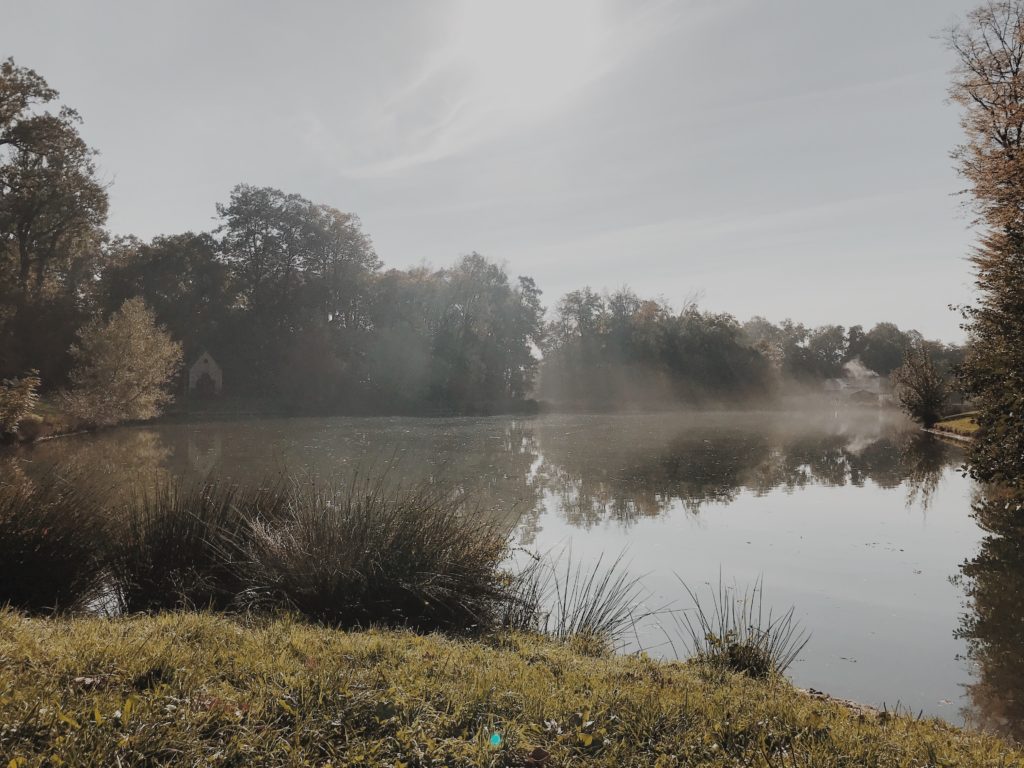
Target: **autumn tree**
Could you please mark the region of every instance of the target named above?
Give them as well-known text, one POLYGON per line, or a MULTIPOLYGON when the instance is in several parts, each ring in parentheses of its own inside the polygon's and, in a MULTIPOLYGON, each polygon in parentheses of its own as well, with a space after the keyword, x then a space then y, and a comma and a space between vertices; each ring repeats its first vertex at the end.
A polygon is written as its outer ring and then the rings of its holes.
POLYGON ((966 20, 951 30, 947 39, 958 60, 950 92, 952 100, 963 108, 961 121, 967 140, 955 152, 961 174, 966 180, 982 235, 971 256, 978 293, 976 304, 963 310, 972 342, 963 367, 965 391, 978 403, 981 432, 973 444, 971 470, 977 479, 1018 484, 1024 476, 1024 1, 1000 0, 986 3, 966 16, 966 20))
POLYGON ((173 400, 170 385, 180 367, 182 358, 181 345, 172 339, 168 332, 156 323, 153 313, 140 298, 127 300, 107 321, 97 318, 85 325, 78 333, 78 343, 70 350, 76 365, 71 374, 72 389, 64 395, 68 411, 89 425, 110 426, 124 421, 149 419, 159 415, 167 404, 173 400))

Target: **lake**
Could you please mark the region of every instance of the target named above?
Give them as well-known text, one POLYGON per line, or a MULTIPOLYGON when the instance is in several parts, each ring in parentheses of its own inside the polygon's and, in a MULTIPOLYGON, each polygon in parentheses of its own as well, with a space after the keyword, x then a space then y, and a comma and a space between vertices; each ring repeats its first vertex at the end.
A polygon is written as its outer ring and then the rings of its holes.
MULTIPOLYGON (((260 418, 136 427, 48 442, 12 454, 10 471, 43 472, 52 466, 82 468, 119 486, 169 477, 197 479, 213 475, 240 481, 263 480, 286 471, 342 480, 357 472, 387 471, 392 482, 410 484, 427 477, 464 487, 482 513, 509 521, 517 544, 530 551, 557 553, 583 563, 624 554, 631 571, 643 576, 650 606, 690 606, 680 580, 699 591, 723 582, 746 586, 763 577, 766 603, 778 611, 792 607, 813 638, 788 673, 797 684, 873 705, 899 706, 960 723, 968 712, 977 723, 1004 719, 1000 681, 977 670, 967 657, 974 646, 959 633, 971 609, 960 566, 978 558, 986 535, 971 515, 974 484, 961 475, 962 450, 918 431, 893 412, 870 411, 800 415, 789 413, 593 415, 433 419, 393 418, 260 418)), ((672 629, 644 625, 633 642, 656 655, 672 655, 672 629)))

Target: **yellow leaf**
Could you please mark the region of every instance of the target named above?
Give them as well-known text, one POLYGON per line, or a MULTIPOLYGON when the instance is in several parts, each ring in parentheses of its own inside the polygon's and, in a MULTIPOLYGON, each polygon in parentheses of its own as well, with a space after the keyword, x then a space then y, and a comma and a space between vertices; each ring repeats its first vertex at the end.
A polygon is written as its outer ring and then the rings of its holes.
POLYGON ((102 725, 104 719, 97 705, 95 705, 93 715, 94 713, 94 719, 97 725, 102 725))
POLYGON ((19 768, 27 764, 27 759, 23 757, 17 757, 10 760, 8 764, 7 768, 19 768))
POLYGON ((578 740, 583 746, 588 747, 592 745, 593 739, 593 735, 581 732, 580 731, 577 735, 578 740))
POLYGON ((131 698, 126 699, 122 708, 122 716, 121 718, 122 722, 127 722, 134 708, 135 700, 131 698))
POLYGON ((58 719, 68 725, 78 730, 81 726, 74 718, 59 711, 58 712, 58 719))

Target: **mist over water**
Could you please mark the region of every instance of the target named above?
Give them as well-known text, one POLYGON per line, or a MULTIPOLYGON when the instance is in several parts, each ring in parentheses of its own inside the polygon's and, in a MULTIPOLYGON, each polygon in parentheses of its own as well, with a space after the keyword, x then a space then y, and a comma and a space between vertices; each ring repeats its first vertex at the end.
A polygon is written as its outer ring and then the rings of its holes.
MULTIPOLYGON (((763 576, 768 604, 780 610, 793 605, 813 638, 789 673, 798 684, 872 704, 902 705, 957 722, 972 704, 963 687, 973 681, 967 642, 956 633, 964 618, 965 590, 955 580, 962 562, 975 558, 983 533, 971 516, 972 484, 960 475, 962 451, 921 433, 894 412, 874 409, 844 411, 828 406, 813 412, 698 412, 433 419, 400 418, 246 419, 140 427, 45 443, 7 458, 10 470, 30 477, 51 471, 85 470, 117 496, 135 484, 173 478, 193 481, 212 476, 243 482, 268 482, 284 471, 343 481, 355 472, 388 472, 389 482, 409 486, 426 477, 466 490, 481 513, 509 522, 517 544, 530 551, 571 557, 583 564, 623 552, 632 572, 643 575, 651 606, 688 607, 677 576, 694 588, 723 579, 744 586, 763 576)), ((660 626, 641 626, 632 645, 666 657, 683 650, 660 626)))

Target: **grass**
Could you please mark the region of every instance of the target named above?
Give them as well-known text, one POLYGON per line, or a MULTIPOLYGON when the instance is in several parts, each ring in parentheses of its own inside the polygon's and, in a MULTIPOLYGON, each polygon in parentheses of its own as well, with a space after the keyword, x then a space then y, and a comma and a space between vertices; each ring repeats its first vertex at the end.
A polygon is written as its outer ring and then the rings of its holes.
POLYGON ((580 650, 600 655, 621 648, 626 637, 639 622, 661 612, 644 607, 645 594, 640 577, 632 576, 625 567, 622 554, 606 566, 602 555, 592 566, 586 567, 574 560, 570 551, 563 551, 556 556, 536 557, 532 563, 519 571, 514 582, 515 598, 509 603, 511 613, 503 623, 506 628, 536 632, 559 640, 570 641, 580 650))
POLYGON ((530 608, 518 609, 521 592, 518 579, 502 568, 509 551, 508 532, 442 487, 427 484, 407 490, 385 490, 384 480, 354 480, 341 489, 287 479, 262 487, 240 487, 212 481, 195 486, 160 485, 112 508, 100 508, 93 495, 53 476, 37 483, 23 482, 0 490, 0 603, 42 613, 81 609, 101 596, 123 614, 192 608, 232 611, 294 611, 314 621, 348 628, 380 624, 456 632, 489 631, 515 609, 525 616, 530 608))
POLYGON ((693 659, 704 664, 761 679, 774 675, 783 675, 811 639, 795 619, 793 607, 778 615, 764 611, 763 581, 759 579, 750 587, 741 592, 738 587, 726 585, 720 577, 717 589, 709 588, 708 599, 704 600, 687 585, 682 584, 694 604, 690 612, 674 613, 682 629, 693 659))
POLYGON ((49 612, 80 609, 99 596, 102 590, 102 557, 97 545, 105 536, 104 516, 96 501, 97 497, 80 478, 70 481, 50 474, 39 483, 28 481, 0 483, 0 604, 9 604, 22 609, 49 612))
POLYGON ((949 417, 938 422, 933 427, 935 430, 947 432, 964 437, 971 437, 978 431, 979 427, 975 420, 976 412, 969 412, 949 417))
POLYGON ((425 484, 406 491, 387 491, 381 479, 356 481, 342 489, 307 486, 291 488, 281 516, 254 518, 244 545, 252 571, 247 581, 277 601, 315 620, 339 626, 408 625, 424 630, 470 631, 491 628, 503 613, 502 605, 514 597, 509 576, 500 569, 508 551, 508 533, 443 487, 425 484))
POLYGON ((406 766, 738 766, 844 768, 851 766, 968 766, 978 768, 1021 765, 1024 754, 992 736, 964 732, 940 722, 884 714, 857 714, 836 703, 810 699, 777 675, 759 681, 744 675, 710 672, 701 664, 661 663, 642 656, 582 656, 563 643, 516 632, 478 641, 396 631, 343 632, 288 619, 248 622, 206 613, 172 613, 116 619, 35 619, 0 610, 0 754, 3 765, 406 766))

